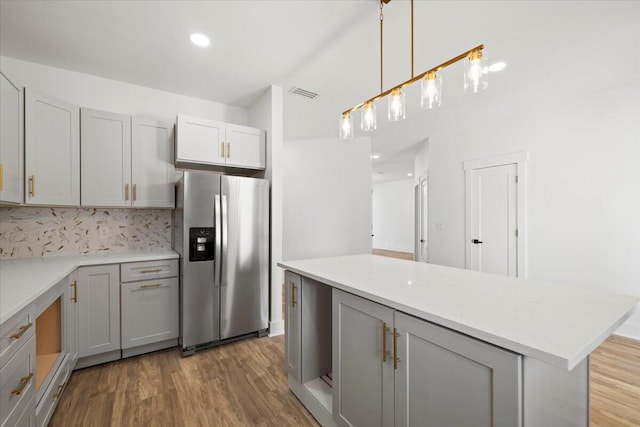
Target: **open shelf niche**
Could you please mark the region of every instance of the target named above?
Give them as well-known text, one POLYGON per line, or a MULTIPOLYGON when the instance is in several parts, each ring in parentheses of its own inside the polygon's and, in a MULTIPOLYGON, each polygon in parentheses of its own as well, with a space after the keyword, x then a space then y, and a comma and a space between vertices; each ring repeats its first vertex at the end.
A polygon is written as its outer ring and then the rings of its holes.
POLYGON ((61 306, 61 297, 59 297, 37 317, 36 322, 36 392, 41 386, 56 364, 60 357, 61 353, 62 332, 61 327, 62 321, 61 306))

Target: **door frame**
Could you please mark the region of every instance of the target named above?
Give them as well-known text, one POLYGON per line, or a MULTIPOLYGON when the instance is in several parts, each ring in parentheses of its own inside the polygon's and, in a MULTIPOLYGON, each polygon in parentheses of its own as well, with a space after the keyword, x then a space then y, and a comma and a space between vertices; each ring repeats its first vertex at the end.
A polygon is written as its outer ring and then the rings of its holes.
MULTIPOLYGON (((429 173, 427 169, 418 178, 417 182, 414 187, 414 261, 421 261, 422 249, 420 240, 422 235, 422 215, 423 213, 422 208, 423 204, 422 189, 422 183, 426 180, 427 190, 427 225, 426 229, 427 233, 427 246, 429 243, 429 185, 429 173)), ((429 256, 429 252, 427 252, 427 260, 424 262, 428 262, 429 256)))
POLYGON ((516 187, 516 225, 518 234, 517 237, 517 278, 527 278, 526 247, 527 236, 526 219, 526 193, 527 189, 526 172, 528 157, 528 151, 512 153, 466 161, 463 162, 464 166, 465 180, 465 268, 470 270, 471 264, 471 242, 472 194, 473 183, 472 180, 473 170, 512 164, 516 165, 517 186, 516 187))

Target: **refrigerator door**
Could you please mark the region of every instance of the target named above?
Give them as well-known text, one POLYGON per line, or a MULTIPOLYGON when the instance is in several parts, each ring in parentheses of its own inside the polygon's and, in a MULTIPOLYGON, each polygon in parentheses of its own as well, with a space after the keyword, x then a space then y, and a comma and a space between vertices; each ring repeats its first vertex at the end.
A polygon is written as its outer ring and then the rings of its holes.
POLYGON ((220 338, 225 339, 266 329, 268 325, 269 263, 269 185, 267 180, 239 177, 221 176, 222 225, 223 233, 222 245, 223 255, 221 275, 220 320, 220 338))
POLYGON ((182 182, 183 186, 182 191, 177 191, 181 198, 183 213, 183 236, 182 295, 181 302, 183 349, 193 346, 219 340, 219 288, 215 276, 215 265, 220 262, 220 220, 216 221, 216 216, 221 213, 215 209, 216 201, 220 193, 220 175, 196 172, 185 172, 182 182), (214 260, 189 261, 190 237, 198 229, 208 229, 215 228, 215 241, 214 260))

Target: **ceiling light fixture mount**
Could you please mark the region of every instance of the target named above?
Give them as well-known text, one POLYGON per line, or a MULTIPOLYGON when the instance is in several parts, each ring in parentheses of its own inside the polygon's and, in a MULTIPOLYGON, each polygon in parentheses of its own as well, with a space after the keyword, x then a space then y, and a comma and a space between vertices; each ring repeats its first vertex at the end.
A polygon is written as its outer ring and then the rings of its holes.
POLYGON ((392 0, 380 0, 380 93, 373 97, 343 112, 341 116, 339 135, 341 139, 351 139, 354 135, 352 112, 362 108, 361 125, 361 131, 372 131, 376 129, 376 107, 375 102, 384 97, 389 95, 388 116, 389 121, 399 121, 406 117, 405 93, 402 89, 418 81, 422 81, 421 88, 421 108, 431 109, 440 106, 442 101, 442 78, 438 72, 451 65, 465 59, 464 74, 464 90, 468 93, 476 93, 488 88, 488 73, 489 69, 486 55, 482 54, 485 45, 481 44, 428 70, 416 75, 414 73, 414 0, 411 0, 411 78, 385 91, 383 87, 383 7, 392 0))

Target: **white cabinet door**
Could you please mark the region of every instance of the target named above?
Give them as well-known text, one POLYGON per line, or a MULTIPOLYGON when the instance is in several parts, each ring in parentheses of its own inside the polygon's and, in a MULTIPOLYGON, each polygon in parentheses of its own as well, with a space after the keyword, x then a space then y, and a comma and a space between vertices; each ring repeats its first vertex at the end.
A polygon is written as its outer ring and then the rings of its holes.
POLYGON ((265 159, 265 143, 264 132, 260 129, 230 124, 226 124, 225 142, 227 142, 226 157, 226 166, 247 168, 264 169, 266 164, 265 159))
POLYGON ((154 343, 178 337, 179 320, 178 315, 179 299, 178 278, 156 280, 152 282, 134 282, 121 285, 122 299, 122 348, 126 349, 154 343))
POLYGON ((288 373, 295 378, 297 382, 302 382, 301 375, 301 303, 302 281, 300 276, 286 270, 285 275, 285 338, 286 342, 285 349, 285 354, 286 368, 288 373))
POLYGON ((225 165, 225 123, 182 115, 178 115, 177 119, 176 162, 199 163, 204 164, 225 165))
POLYGON ((0 202, 11 203, 24 203, 23 192, 24 187, 23 178, 23 105, 21 88, 15 85, 0 72, 0 202))
POLYGON ((78 206, 80 201, 80 162, 79 127, 79 107, 34 91, 25 87, 25 203, 58 206, 78 206))
POLYGON ((81 113, 81 201, 83 206, 93 206, 122 207, 131 205, 131 121, 130 116, 82 108, 81 113))
POLYGON ((141 118, 133 118, 132 129, 132 167, 131 171, 132 193, 132 206, 137 207, 155 207, 174 208, 174 192, 175 172, 173 163, 174 145, 174 124, 141 118))
POLYGON ((332 314, 333 334, 333 419, 338 425, 358 427, 393 426, 394 420, 394 373, 388 329, 393 325, 394 313, 392 309, 333 288, 332 314))
POLYGON ((521 386, 521 356, 479 341, 399 312, 395 312, 395 327, 398 331, 398 368, 395 375, 395 427, 432 425, 437 426, 512 427, 522 426, 521 386))
POLYGON ((67 279, 66 300, 66 329, 65 333, 66 343, 66 351, 69 355, 68 357, 69 369, 70 371, 74 369, 78 359, 78 275, 77 270, 70 274, 67 279))
POLYGON ((120 349, 120 310, 119 265, 108 265, 104 266, 84 267, 79 269, 78 290, 79 350, 79 357, 85 357, 120 349))

